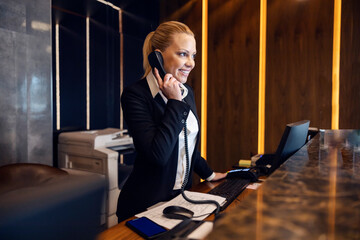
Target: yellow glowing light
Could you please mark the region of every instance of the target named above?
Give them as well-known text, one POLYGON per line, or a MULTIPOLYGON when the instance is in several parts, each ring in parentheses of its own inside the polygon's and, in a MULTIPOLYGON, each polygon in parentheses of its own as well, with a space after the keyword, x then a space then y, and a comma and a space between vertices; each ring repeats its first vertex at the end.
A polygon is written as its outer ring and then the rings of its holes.
POLYGON ((259 100, 258 113, 258 153, 264 153, 265 133, 265 86, 266 80, 265 82, 266 59, 266 25, 267 7, 266 0, 261 0, 260 5, 260 30, 259 53, 259 97, 258 102, 259 100))
POLYGON ((56 70, 55 68, 56 74, 56 97, 56 129, 59 130, 60 130, 60 75, 59 56, 59 25, 60 24, 56 23, 55 28, 55 44, 56 70))
POLYGON ((86 129, 89 130, 90 128, 90 41, 89 37, 90 33, 90 26, 89 17, 87 17, 86 20, 86 129))
POLYGON ((203 0, 202 3, 202 54, 201 59, 202 57, 201 78, 201 154, 206 160, 207 146, 207 61, 208 27, 208 0, 203 0))
POLYGON ((340 49, 341 27, 341 0, 334 0, 334 18, 333 41, 333 55, 332 78, 332 110, 331 129, 339 129, 339 95, 340 81, 339 77, 340 69, 340 49))

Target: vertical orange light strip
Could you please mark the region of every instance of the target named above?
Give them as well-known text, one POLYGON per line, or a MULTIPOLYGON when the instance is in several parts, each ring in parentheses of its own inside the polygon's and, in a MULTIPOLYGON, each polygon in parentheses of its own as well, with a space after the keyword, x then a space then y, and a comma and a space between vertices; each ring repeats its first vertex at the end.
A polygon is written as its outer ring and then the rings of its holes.
POLYGON ((89 21, 89 17, 87 17, 86 20, 86 129, 89 130, 90 128, 90 41, 89 37, 90 33, 89 25, 90 25, 89 21))
POLYGON ((207 51, 208 45, 207 47, 208 41, 208 0, 202 0, 202 52, 201 81, 201 156, 206 159, 207 147, 207 51))
POLYGON ((340 81, 339 77, 340 69, 340 50, 341 28, 341 0, 334 0, 334 18, 333 41, 333 55, 332 78, 332 110, 331 129, 339 129, 339 93, 340 81))
POLYGON ((56 70, 55 68, 56 74, 56 80, 55 78, 56 84, 56 125, 56 129, 59 130, 60 130, 60 75, 59 56, 59 25, 60 24, 56 23, 55 28, 55 44, 56 70))
POLYGON ((266 80, 265 82, 266 64, 266 32, 267 4, 267 0, 260 0, 260 29, 259 52, 259 94, 258 105, 259 103, 258 110, 258 153, 264 153, 265 133, 265 86, 266 80))

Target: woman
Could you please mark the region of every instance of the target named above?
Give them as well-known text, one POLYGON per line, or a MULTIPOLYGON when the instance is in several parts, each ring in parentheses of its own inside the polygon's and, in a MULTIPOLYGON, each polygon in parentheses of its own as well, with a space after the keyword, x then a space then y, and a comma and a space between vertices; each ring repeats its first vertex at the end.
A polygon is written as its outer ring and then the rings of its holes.
POLYGON ((119 222, 140 212, 160 201, 167 201, 179 194, 183 183, 188 179, 185 189, 190 189, 192 182, 192 173, 196 172, 200 177, 209 181, 214 181, 224 178, 226 174, 213 172, 197 150, 199 139, 199 122, 196 110, 194 95, 192 90, 186 83, 189 74, 195 65, 196 45, 193 32, 184 24, 176 21, 164 22, 153 32, 149 33, 145 40, 143 48, 143 66, 145 71, 144 78, 124 90, 121 100, 125 120, 129 131, 133 138, 137 154, 133 170, 123 188, 118 200, 117 214, 119 222), (164 68, 167 73, 162 80, 157 69, 152 70, 147 57, 154 50, 161 52, 164 60, 164 68), (186 146, 187 144, 189 160, 191 160, 189 176, 186 176, 186 146), (187 122, 187 142, 185 143, 183 128, 187 122), (180 83, 185 85, 183 94, 180 88, 180 83))

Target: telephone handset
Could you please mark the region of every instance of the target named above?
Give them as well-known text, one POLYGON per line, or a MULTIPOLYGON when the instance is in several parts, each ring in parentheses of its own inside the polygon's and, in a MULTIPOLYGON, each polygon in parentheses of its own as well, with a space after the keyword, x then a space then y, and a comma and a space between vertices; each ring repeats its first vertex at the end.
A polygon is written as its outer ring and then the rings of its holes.
POLYGON ((148 60, 150 65, 153 69, 156 68, 157 68, 158 71, 161 78, 164 79, 166 73, 163 67, 164 62, 163 59, 161 52, 157 51, 152 51, 148 56, 148 60))
MULTIPOLYGON (((156 68, 157 68, 158 71, 161 78, 164 79, 166 73, 163 66, 164 64, 163 56, 162 56, 161 52, 157 51, 152 51, 148 56, 148 60, 150 65, 153 69, 156 68)), ((179 81, 179 86, 183 97, 187 95, 187 93, 188 89, 181 83, 179 81)))

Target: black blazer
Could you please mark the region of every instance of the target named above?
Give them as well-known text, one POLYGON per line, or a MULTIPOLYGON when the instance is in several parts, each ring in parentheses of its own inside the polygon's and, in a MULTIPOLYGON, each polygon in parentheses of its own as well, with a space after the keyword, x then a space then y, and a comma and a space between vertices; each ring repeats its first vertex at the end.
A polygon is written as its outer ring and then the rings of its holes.
MULTIPOLYGON (((123 92, 121 100, 124 116, 129 132, 133 138, 134 143, 137 154, 134 164, 133 170, 121 191, 118 201, 117 214, 119 221, 121 221, 145 210, 154 204, 161 201, 166 201, 171 199, 176 178, 176 174, 178 158, 178 137, 184 126, 184 121, 187 118, 190 108, 198 120, 193 91, 187 84, 189 91, 184 102, 171 99, 165 104, 159 93, 153 98, 149 87, 146 78, 126 88, 123 92)), ((198 135, 193 155, 188 183, 185 188, 190 189, 192 182, 192 172, 195 171, 201 178, 205 179, 209 177, 213 172, 198 151, 199 137, 198 135)))

